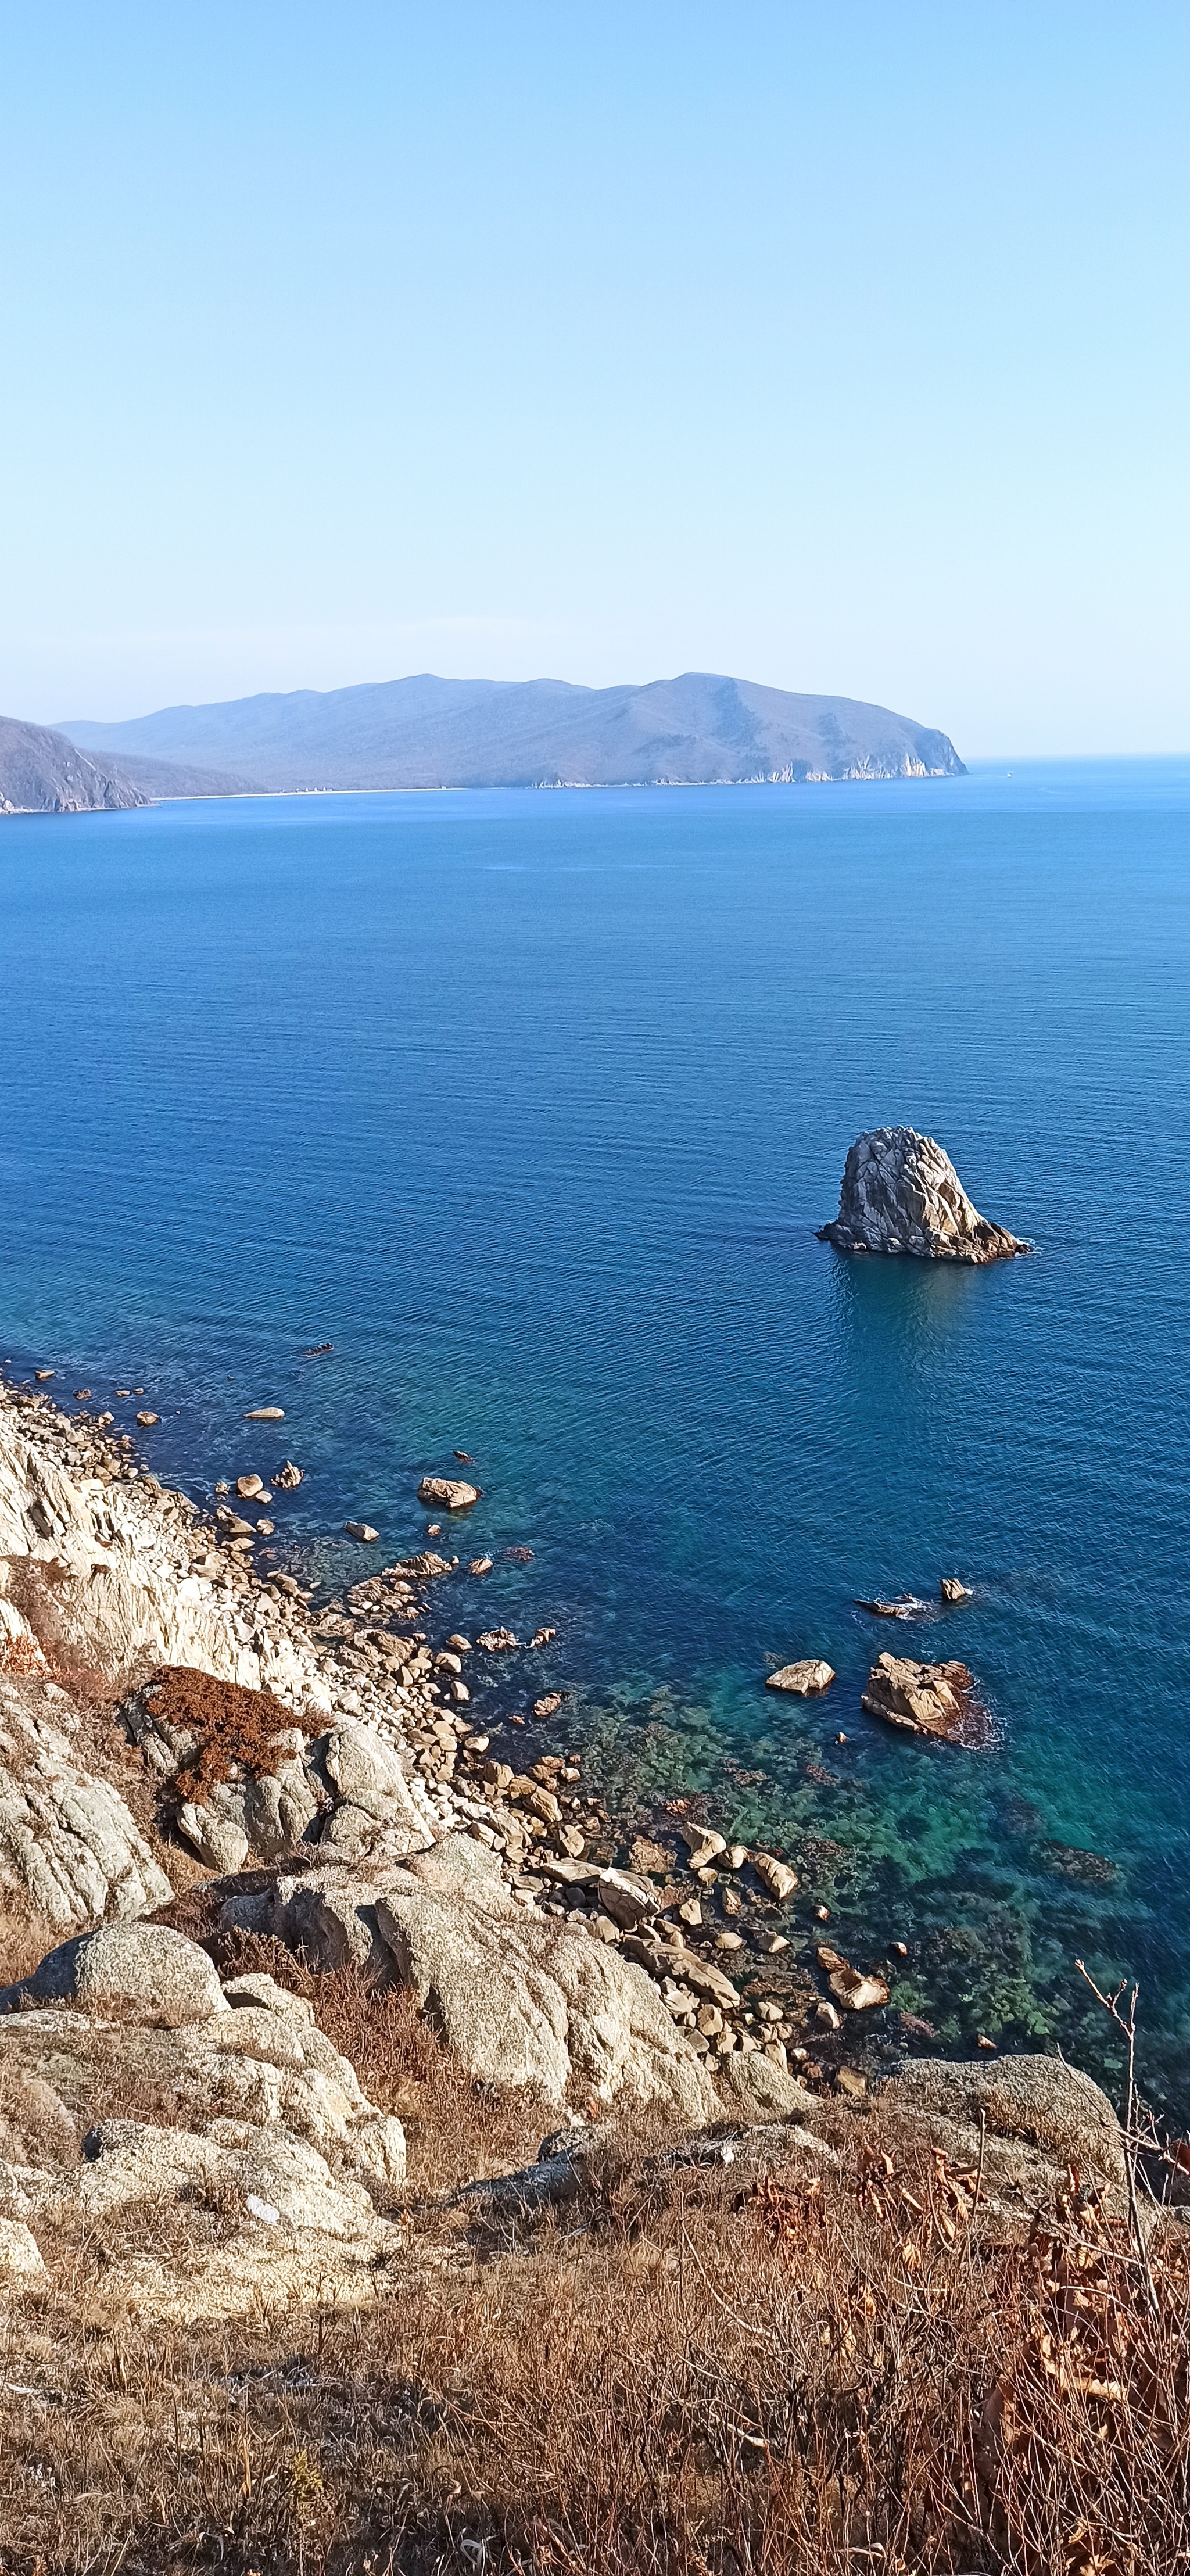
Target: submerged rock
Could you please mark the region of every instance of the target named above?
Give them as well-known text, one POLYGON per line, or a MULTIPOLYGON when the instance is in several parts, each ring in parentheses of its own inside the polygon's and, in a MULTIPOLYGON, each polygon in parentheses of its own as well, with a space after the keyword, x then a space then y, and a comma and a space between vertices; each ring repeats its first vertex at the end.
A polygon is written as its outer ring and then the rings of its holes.
POLYGON ((928 1664, 883 1653, 870 1671, 868 1685, 860 1703, 865 1710, 900 1728, 951 1741, 960 1739, 973 1708, 973 1676, 962 1662, 928 1664))
POLYGON ((838 1218, 819 1229, 819 1238, 846 1252, 902 1254, 978 1265, 1028 1252, 1030 1245, 982 1216, 967 1195, 947 1154, 934 1140, 904 1126, 865 1132, 850 1149, 845 1165, 838 1218))

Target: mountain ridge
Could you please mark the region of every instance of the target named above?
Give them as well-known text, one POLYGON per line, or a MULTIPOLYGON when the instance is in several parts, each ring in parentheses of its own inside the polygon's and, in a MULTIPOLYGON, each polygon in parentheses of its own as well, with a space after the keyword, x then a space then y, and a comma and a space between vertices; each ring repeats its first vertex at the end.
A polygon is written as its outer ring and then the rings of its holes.
POLYGON ((425 673, 328 692, 301 690, 163 710, 115 724, 69 719, 57 729, 85 752, 248 773, 262 789, 418 788, 776 783, 962 775, 965 769, 947 734, 882 707, 844 697, 788 692, 718 674, 684 673, 675 679, 597 689, 560 681, 447 680, 425 673))

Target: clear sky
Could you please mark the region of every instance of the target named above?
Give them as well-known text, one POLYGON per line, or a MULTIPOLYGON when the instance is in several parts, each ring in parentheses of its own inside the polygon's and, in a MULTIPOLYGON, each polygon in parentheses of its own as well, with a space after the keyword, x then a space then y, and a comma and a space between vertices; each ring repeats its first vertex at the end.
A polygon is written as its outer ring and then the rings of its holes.
POLYGON ((1190 13, 1186 6, 889 0, 552 0, 233 0, 2 0, 0 711, 42 719, 129 716, 169 702, 435 672, 611 682, 698 668, 878 700, 949 731, 964 755, 1190 750, 1188 376, 1190 13))

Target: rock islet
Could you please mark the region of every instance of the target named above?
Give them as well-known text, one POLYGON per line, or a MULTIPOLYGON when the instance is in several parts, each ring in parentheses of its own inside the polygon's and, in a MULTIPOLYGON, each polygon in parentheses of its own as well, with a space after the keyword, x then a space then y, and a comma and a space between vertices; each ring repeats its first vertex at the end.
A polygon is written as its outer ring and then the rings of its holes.
POLYGON ((968 1196, 949 1157, 935 1139, 899 1125, 866 1132, 850 1147, 845 1163, 838 1216, 819 1230, 819 1237, 845 1253, 899 1255, 979 1266, 1027 1253, 1032 1246, 981 1215, 968 1196))

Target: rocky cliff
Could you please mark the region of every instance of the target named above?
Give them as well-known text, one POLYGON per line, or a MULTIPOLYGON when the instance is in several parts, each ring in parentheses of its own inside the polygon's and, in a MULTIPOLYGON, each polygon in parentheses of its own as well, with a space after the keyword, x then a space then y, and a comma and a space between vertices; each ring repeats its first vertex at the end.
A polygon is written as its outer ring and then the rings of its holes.
POLYGON ((105 756, 94 757, 72 744, 65 735, 36 725, 0 718, 0 814, 29 813, 66 813, 135 808, 149 804, 151 797, 118 764, 105 756))
POLYGON ((849 1253, 910 1254, 919 1258, 982 1264, 1028 1252, 1030 1245, 980 1215, 965 1191, 949 1157, 935 1140, 903 1126, 866 1132, 851 1147, 845 1164, 838 1217, 820 1229, 818 1237, 849 1253))
POLYGON ((219 796, 256 792, 252 782, 244 778, 140 757, 133 753, 115 757, 78 748, 63 732, 0 717, 0 815, 22 813, 67 813, 135 809, 159 799, 219 796))

